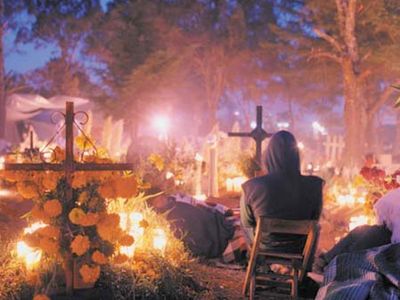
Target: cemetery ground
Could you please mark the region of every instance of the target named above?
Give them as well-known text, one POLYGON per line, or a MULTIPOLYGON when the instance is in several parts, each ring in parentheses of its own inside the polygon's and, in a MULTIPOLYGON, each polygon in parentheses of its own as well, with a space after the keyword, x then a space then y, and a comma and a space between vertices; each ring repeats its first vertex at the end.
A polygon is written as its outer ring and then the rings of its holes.
MULTIPOLYGON (((213 260, 201 259, 195 259, 186 271, 190 278, 193 289, 197 291, 195 298, 198 299, 244 299, 241 294, 241 290, 245 274, 245 267, 236 264, 228 265, 221 264, 218 259, 213 260)), ((26 222, 20 217, 28 212, 32 207, 31 201, 22 201, 20 202, 10 201, 2 203, 0 218, 0 237, 15 237, 27 226, 26 222)), ((211 198, 213 202, 219 203, 231 208, 236 208, 239 204, 239 197, 236 195, 229 195, 218 198, 211 198)), ((50 298, 52 299, 92 299, 93 293, 82 292, 75 295, 75 298, 61 297, 50 298)), ((0 267, 4 267, 4 253, 10 250, 3 238, 2 245, 0 251, 0 267)), ((5 280, 13 281, 15 279, 4 277, 0 279, 0 289, 5 280)), ((16 275, 10 272, 10 276, 16 275)), ((16 286, 19 283, 15 282, 16 286)))

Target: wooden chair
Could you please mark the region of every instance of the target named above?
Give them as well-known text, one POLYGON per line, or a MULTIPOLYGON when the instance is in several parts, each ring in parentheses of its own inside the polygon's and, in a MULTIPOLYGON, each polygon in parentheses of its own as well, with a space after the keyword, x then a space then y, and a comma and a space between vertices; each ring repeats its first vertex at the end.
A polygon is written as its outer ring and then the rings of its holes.
MULTIPOLYGON (((251 254, 242 291, 243 295, 246 296, 249 289, 249 298, 254 300, 256 287, 269 286, 285 286, 290 289, 290 293, 291 297, 296 298, 298 294, 298 285, 303 279, 307 271, 307 267, 311 264, 317 243, 319 231, 318 222, 314 220, 292 220, 272 219, 264 217, 260 217, 257 222, 254 240, 251 250, 251 254), (285 234, 295 234, 307 236, 304 248, 302 253, 294 254, 282 252, 269 252, 260 250, 260 244, 263 235, 272 233, 285 234), (291 272, 290 275, 276 274, 278 273, 257 274, 256 268, 257 260, 260 256, 265 258, 265 265, 277 264, 284 265, 290 268, 291 272)), ((285 294, 269 293, 269 295, 282 296, 285 294)))

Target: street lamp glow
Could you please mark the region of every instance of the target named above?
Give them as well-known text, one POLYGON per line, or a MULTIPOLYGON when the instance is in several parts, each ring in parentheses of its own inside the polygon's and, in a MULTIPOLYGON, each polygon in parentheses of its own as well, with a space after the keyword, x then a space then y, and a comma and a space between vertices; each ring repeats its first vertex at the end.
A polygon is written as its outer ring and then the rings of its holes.
POLYGON ((257 127, 257 123, 254 121, 253 120, 250 124, 250 126, 253 130, 254 129, 257 127))

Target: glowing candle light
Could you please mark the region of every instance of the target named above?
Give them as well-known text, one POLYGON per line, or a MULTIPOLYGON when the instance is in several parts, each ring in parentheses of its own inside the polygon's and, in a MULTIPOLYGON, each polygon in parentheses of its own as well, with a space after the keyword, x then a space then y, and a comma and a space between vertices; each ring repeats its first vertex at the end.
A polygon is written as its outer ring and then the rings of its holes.
POLYGON ((160 250, 163 254, 164 253, 167 242, 167 238, 163 229, 159 228, 156 228, 154 231, 153 244, 154 249, 160 250))
POLYGON ((21 241, 20 240, 17 244, 17 256, 20 258, 24 259, 26 265, 28 269, 33 269, 40 261, 42 253, 42 251, 40 250, 29 247, 25 242, 21 241))
POLYGON ((4 170, 5 166, 5 158, 4 157, 0 157, 0 170, 4 170))

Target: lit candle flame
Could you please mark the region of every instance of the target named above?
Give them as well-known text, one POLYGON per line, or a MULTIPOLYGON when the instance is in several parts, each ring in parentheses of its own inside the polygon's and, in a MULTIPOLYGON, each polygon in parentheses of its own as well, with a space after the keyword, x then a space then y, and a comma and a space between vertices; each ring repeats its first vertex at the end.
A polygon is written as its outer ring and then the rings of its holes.
POLYGON ((34 223, 30 226, 25 228, 24 230, 24 234, 31 234, 35 232, 37 230, 44 227, 48 226, 48 225, 42 222, 36 222, 34 223))
POLYGON ((20 240, 17 244, 17 256, 20 258, 24 259, 26 265, 28 269, 31 269, 40 262, 42 252, 41 250, 32 248, 28 246, 25 242, 21 241, 20 240))
POLYGON ((164 253, 167 242, 167 238, 165 233, 163 229, 159 228, 156 228, 154 231, 153 244, 154 249, 160 250, 163 254, 164 253))

